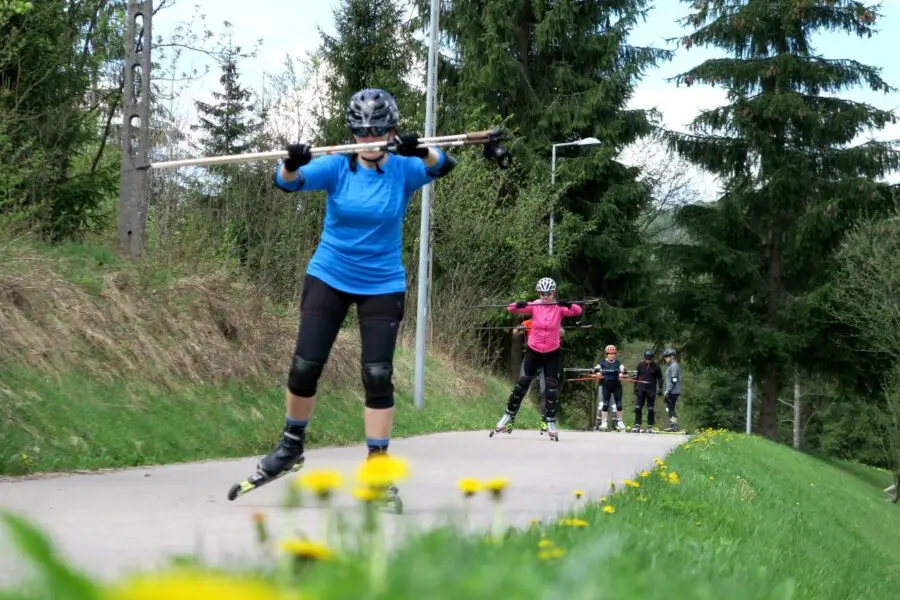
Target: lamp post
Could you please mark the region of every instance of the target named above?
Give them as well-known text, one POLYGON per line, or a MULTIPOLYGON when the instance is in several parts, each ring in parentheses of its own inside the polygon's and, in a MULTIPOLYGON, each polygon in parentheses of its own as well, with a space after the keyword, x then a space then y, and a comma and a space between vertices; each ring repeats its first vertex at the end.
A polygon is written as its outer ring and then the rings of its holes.
MULTIPOLYGON (((551 174, 551 185, 555 185, 556 155, 556 148, 570 146, 588 146, 601 144, 600 140, 594 137, 589 137, 572 142, 558 143, 552 145, 551 174)), ((548 256, 553 256, 554 236, 554 228, 555 222, 553 210, 551 208, 550 217, 548 256)))

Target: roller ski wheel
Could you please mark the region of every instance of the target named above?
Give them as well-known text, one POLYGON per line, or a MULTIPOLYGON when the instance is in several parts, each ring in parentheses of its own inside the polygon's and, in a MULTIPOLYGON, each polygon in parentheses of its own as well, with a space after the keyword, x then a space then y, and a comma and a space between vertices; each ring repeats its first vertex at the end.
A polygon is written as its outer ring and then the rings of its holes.
POLYGON ((540 435, 544 435, 545 431, 546 433, 548 429, 547 421, 541 420, 539 428, 539 431, 540 435))
POLYGON ((403 514, 404 506, 397 487, 392 485, 385 492, 383 497, 379 501, 380 507, 383 508, 389 509, 398 514, 403 514))
POLYGON ((233 501, 242 496, 265 485, 292 473, 296 473, 304 467, 305 457, 301 456, 298 462, 291 467, 274 476, 267 476, 259 470, 243 481, 235 484, 230 488, 227 496, 229 501, 233 501))
POLYGON ((513 430, 514 419, 510 413, 505 413, 501 420, 497 424, 494 429, 489 432, 489 437, 493 437, 495 433, 499 433, 504 432, 508 434, 511 434, 513 430))

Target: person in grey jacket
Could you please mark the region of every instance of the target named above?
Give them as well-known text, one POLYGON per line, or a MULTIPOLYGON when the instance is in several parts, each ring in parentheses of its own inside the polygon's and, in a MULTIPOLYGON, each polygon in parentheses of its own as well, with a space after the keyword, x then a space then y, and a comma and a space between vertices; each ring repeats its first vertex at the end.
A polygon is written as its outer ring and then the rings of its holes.
POLYGON ((677 400, 681 393, 681 375, 680 368, 677 362, 675 349, 670 347, 665 350, 663 356, 666 364, 664 400, 667 413, 669 417, 670 424, 666 431, 678 431, 677 422, 677 417, 675 408, 677 400))

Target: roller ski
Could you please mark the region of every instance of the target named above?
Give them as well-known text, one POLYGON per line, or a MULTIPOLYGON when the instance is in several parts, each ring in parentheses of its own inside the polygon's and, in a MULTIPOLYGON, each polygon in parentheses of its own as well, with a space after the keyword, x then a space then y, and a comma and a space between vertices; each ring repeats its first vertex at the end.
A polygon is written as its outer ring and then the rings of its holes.
POLYGON ((499 433, 504 432, 508 434, 512 433, 515 419, 515 415, 507 410, 497 424, 494 429, 489 432, 489 437, 493 437, 495 433, 499 433))
POLYGON ((387 508, 392 510, 397 514, 403 514, 403 503, 399 493, 399 489, 394 485, 390 485, 383 493, 377 502, 381 508, 387 508))
POLYGON ((296 473, 303 467, 305 460, 303 453, 304 432, 291 431, 286 427, 278 446, 272 453, 262 458, 257 465, 257 471, 245 480, 232 486, 228 493, 228 500, 232 501, 262 486, 292 473, 296 473))
POLYGON ((555 419, 547 419, 546 421, 542 421, 542 428, 546 427, 548 435, 550 441, 559 441, 557 424, 555 419))

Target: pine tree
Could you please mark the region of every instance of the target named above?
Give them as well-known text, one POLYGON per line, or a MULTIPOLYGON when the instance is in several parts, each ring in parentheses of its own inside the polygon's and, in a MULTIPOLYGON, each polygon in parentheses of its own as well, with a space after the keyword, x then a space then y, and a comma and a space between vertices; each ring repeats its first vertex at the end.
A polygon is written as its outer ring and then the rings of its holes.
POLYGON ((243 88, 240 83, 237 62, 240 51, 240 47, 232 47, 226 50, 221 67, 222 74, 219 80, 223 90, 211 92, 216 103, 212 104, 194 100, 198 115, 198 124, 192 125, 191 130, 199 130, 201 134, 200 142, 205 152, 215 156, 246 153, 251 148, 254 136, 257 132, 257 124, 252 119, 251 114, 255 107, 252 101, 253 95, 251 90, 243 88))
POLYGON ((346 142, 349 135, 345 124, 346 106, 352 94, 362 88, 383 88, 394 96, 400 109, 402 129, 418 130, 420 134, 424 115, 423 94, 410 85, 408 79, 415 65, 417 53, 424 56, 404 18, 400 0, 343 0, 335 11, 335 37, 320 31, 322 45, 319 52, 325 67, 326 101, 324 114, 317 115, 320 137, 325 144, 346 142))
POLYGON ((789 373, 797 366, 812 372, 835 367, 835 357, 820 303, 833 272, 832 253, 850 224, 863 213, 878 214, 890 208, 890 190, 876 179, 900 165, 897 150, 883 142, 849 145, 868 128, 880 128, 895 119, 892 113, 830 95, 855 85, 865 85, 875 91, 892 91, 875 68, 849 60, 827 59, 815 53, 809 37, 820 28, 864 36, 872 35, 877 9, 846 0, 690 0, 695 12, 685 19, 696 30, 683 38, 684 47, 713 46, 727 50, 731 57, 708 60, 676 78, 680 85, 709 84, 727 89, 729 104, 702 113, 693 121, 691 134, 669 133, 670 147, 696 164, 720 176, 725 183, 722 197, 713 204, 688 206, 678 211, 677 220, 691 241, 668 249, 679 276, 673 279, 672 309, 691 329, 683 348, 691 355, 716 366, 746 368, 748 363, 763 386, 758 428, 763 435, 774 440, 778 433, 778 396, 789 373))
MULTIPOLYGON (((603 146, 559 148, 556 177, 558 189, 566 188, 557 206, 552 207, 556 221, 554 257, 547 257, 547 228, 527 233, 533 237, 531 271, 518 274, 517 289, 533 286, 537 277, 553 274, 560 281, 568 298, 601 295, 606 303, 604 319, 584 334, 586 352, 595 357, 597 347, 635 333, 653 316, 647 308, 653 282, 646 268, 647 247, 635 224, 652 199, 650 188, 636 180, 640 172, 615 160, 624 148, 653 130, 652 115, 646 111, 626 109, 634 89, 644 72, 669 55, 663 50, 630 46, 627 38, 649 5, 646 0, 601 1, 597 0, 458 0, 443 6, 440 22, 451 54, 442 60, 439 127, 450 130, 483 129, 501 121, 516 137, 514 182, 500 190, 502 203, 513 205, 528 185, 545 186, 550 177, 552 144, 596 136, 603 146)), ((419 28, 427 26, 429 1, 417 0, 419 28)), ((548 227, 550 204, 548 200, 544 224, 548 227)))

